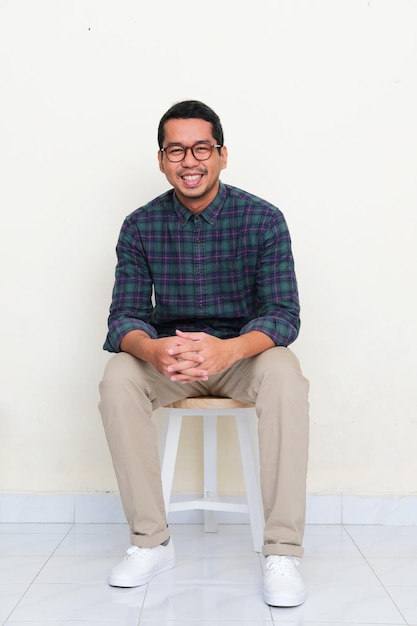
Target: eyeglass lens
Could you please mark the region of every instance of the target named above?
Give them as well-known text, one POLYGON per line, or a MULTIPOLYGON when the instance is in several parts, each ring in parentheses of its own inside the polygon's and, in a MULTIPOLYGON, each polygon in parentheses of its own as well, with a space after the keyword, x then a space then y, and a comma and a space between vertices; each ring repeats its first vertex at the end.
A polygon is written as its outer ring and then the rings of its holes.
MULTIPOLYGON (((193 154, 194 158, 200 161, 206 160, 210 157, 212 153, 213 147, 210 143, 203 142, 199 142, 189 148, 193 154)), ((189 149, 184 146, 180 145, 171 145, 163 149, 168 159, 173 162, 177 162, 181 161, 185 158, 187 149, 189 149)))

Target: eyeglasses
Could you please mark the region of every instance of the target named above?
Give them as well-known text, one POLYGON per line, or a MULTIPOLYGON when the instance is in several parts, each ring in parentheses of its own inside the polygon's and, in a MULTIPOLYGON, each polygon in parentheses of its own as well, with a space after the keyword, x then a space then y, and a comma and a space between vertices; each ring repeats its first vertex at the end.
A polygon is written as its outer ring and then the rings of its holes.
POLYGON ((186 156, 187 150, 190 150, 195 159, 199 161, 204 161, 209 159, 212 154, 213 149, 223 147, 218 144, 213 145, 208 142, 198 142, 192 146, 188 147, 178 144, 173 144, 161 149, 166 155, 168 160, 172 162, 181 162, 186 156))

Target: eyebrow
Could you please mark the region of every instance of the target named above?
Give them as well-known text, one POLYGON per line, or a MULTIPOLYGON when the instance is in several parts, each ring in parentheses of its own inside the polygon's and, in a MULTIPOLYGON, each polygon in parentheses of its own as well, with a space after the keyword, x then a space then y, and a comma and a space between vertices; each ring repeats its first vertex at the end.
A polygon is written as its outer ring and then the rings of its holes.
MULTIPOLYGON (((194 145, 198 143, 212 143, 210 142, 215 140, 206 139, 199 139, 201 140, 197 140, 191 145, 194 145)), ((185 145, 180 142, 169 142, 168 141, 167 146, 172 146, 176 145, 179 146, 186 147, 185 145)))

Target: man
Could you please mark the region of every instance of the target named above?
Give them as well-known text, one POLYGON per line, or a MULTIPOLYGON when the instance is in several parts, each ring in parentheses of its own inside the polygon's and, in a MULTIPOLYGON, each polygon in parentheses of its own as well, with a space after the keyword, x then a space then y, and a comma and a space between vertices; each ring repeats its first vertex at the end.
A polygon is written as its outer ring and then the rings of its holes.
POLYGON ((161 119, 158 131, 158 166, 173 188, 132 213, 124 222, 117 245, 117 266, 105 350, 117 353, 108 363, 101 386, 100 408, 124 509, 130 528, 131 547, 125 559, 110 572, 109 585, 124 587, 139 586, 175 565, 174 546, 169 534, 162 494, 157 439, 151 415, 160 406, 190 396, 222 396, 255 403, 258 416, 262 494, 265 517, 263 553, 265 557, 264 600, 272 606, 297 606, 305 600, 305 588, 297 567, 304 533, 308 442, 308 383, 301 373, 297 359, 287 346, 296 339, 299 329, 299 302, 289 233, 282 213, 268 202, 219 181, 220 172, 228 163, 220 119, 212 109, 198 101, 183 101, 172 106, 161 119))

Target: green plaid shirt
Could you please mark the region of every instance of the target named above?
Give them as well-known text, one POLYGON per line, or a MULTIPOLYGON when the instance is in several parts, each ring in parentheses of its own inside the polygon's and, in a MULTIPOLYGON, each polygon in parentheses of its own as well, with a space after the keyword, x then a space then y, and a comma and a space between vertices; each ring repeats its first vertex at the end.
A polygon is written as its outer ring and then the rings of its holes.
POLYGON ((141 329, 153 338, 174 335, 176 329, 187 331, 202 331, 225 339, 255 330, 263 332, 278 345, 287 346, 296 339, 299 329, 299 304, 290 237, 284 217, 281 211, 266 201, 234 187, 220 183, 219 191, 213 202, 199 215, 194 215, 179 202, 172 189, 132 213, 124 221, 116 248, 118 261, 109 318, 109 330, 103 349, 118 353, 122 337, 131 330, 141 329))

